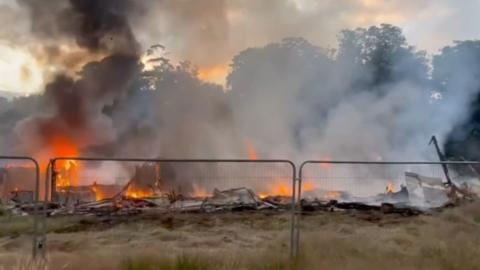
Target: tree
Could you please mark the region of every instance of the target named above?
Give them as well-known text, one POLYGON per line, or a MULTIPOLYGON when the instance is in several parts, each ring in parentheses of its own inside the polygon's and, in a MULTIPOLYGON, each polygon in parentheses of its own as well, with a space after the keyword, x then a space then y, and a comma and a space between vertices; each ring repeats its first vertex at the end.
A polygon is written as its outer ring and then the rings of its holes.
POLYGON ((263 47, 245 49, 234 57, 231 66, 231 71, 227 78, 229 101, 233 109, 235 120, 244 136, 255 141, 269 153, 279 155, 284 154, 288 151, 287 147, 280 149, 276 146, 280 144, 298 147, 302 147, 297 135, 308 122, 315 121, 316 115, 311 115, 312 108, 316 102, 326 105, 317 107, 326 110, 329 102, 327 95, 331 88, 326 84, 333 69, 333 62, 329 51, 315 46, 302 38, 287 38, 278 42, 269 44, 263 47), (324 93, 322 100, 318 98, 319 93, 324 93), (283 150, 275 154, 271 149, 283 150))
POLYGON ((445 149, 447 156, 455 158, 462 158, 472 160, 478 160, 480 157, 480 41, 456 41, 454 46, 448 46, 442 49, 440 54, 435 56, 433 60, 433 71, 432 76, 437 89, 443 93, 445 99, 454 99, 466 105, 457 109, 467 108, 460 113, 464 120, 459 122, 448 135, 445 145, 445 149))
POLYGON ((214 157, 230 151, 228 147, 236 145, 223 143, 223 139, 227 140, 235 138, 230 132, 232 128, 231 113, 226 103, 226 96, 221 86, 203 82, 197 78, 197 69, 188 62, 173 64, 166 58, 155 58, 156 63, 153 68, 143 71, 127 91, 127 95, 108 108, 104 111, 111 119, 118 135, 114 142, 91 150, 93 151, 114 154, 133 153, 150 156, 176 157, 180 158, 191 157, 214 157))
POLYGON ((428 72, 427 59, 424 51, 416 51, 414 47, 409 45, 400 28, 387 24, 382 24, 380 27, 374 26, 367 28, 358 28, 354 30, 343 30, 339 37, 339 46, 338 61, 344 65, 354 65, 362 76, 357 76, 355 83, 358 87, 368 90, 377 90, 387 84, 396 83, 402 81, 409 81, 423 84, 428 83, 428 72))

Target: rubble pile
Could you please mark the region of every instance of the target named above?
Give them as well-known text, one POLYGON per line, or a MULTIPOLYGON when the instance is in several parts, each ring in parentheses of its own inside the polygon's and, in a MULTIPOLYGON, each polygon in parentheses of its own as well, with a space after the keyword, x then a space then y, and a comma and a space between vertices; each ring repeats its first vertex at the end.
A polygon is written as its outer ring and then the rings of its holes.
POLYGON ((387 187, 387 192, 368 197, 356 197, 344 191, 317 191, 314 196, 309 194, 300 200, 300 209, 307 212, 322 210, 323 211, 343 211, 351 209, 365 211, 380 211, 385 214, 394 213, 405 215, 415 215, 436 209, 457 205, 463 201, 472 201, 478 199, 476 193, 472 191, 470 186, 465 183, 461 185, 443 183, 441 178, 426 177, 412 172, 405 172, 405 185, 401 185, 400 190, 396 192, 387 187), (329 194, 336 194, 335 198, 331 198, 329 194))
MULTIPOLYGON (((258 210, 273 210, 282 211, 291 208, 291 199, 284 198, 276 201, 272 198, 260 199, 251 189, 245 188, 236 188, 221 191, 216 188, 211 195, 203 198, 196 197, 172 196, 168 194, 138 198, 129 197, 122 194, 114 197, 91 202, 81 202, 74 204, 64 205, 55 209, 49 210, 49 215, 53 216, 64 215, 95 215, 99 216, 108 215, 135 215, 147 211, 170 212, 186 212, 207 213, 227 211, 258 210)), ((72 191, 72 197, 76 196, 72 191)))
MULTIPOLYGON (((58 188, 52 196, 52 201, 45 204, 41 201, 37 208, 42 212, 46 210, 48 216, 75 215, 116 216, 135 215, 145 212, 153 212, 166 213, 170 212, 213 213, 231 211, 286 211, 292 208, 292 197, 283 195, 258 195, 251 189, 244 187, 222 190, 214 189, 210 194, 199 196, 190 196, 176 192, 162 193, 157 189, 140 189, 138 183, 131 181, 126 185, 100 185, 96 183, 89 186, 70 186, 58 188)), ((302 212, 325 211, 346 211, 350 210, 367 211, 378 211, 385 214, 395 213, 408 216, 415 215, 431 210, 457 204, 465 200, 473 200, 478 198, 466 183, 460 185, 454 184, 446 185, 441 178, 426 177, 415 173, 405 172, 405 183, 395 192, 391 185, 387 186, 386 192, 366 197, 359 197, 342 190, 329 190, 315 189, 304 191, 297 205, 302 212)), ((35 212, 34 192, 16 189, 11 191, 8 198, 1 201, 0 206, 0 213, 9 213, 13 215, 29 215, 35 212)))

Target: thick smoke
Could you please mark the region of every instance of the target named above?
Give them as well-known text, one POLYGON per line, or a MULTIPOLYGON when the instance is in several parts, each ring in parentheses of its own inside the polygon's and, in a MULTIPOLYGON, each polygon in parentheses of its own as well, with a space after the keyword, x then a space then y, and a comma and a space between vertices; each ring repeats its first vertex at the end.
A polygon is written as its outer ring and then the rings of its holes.
MULTIPOLYGON (((66 149, 65 153, 54 153, 59 151, 54 146, 59 143, 76 146, 81 148, 104 143, 113 139, 115 135, 111 120, 103 114, 103 109, 123 96, 139 71, 139 52, 138 45, 130 27, 128 18, 135 9, 134 1, 84 1, 72 0, 68 2, 64 1, 50 1, 43 3, 25 0, 20 2, 29 10, 32 21, 32 33, 42 40, 59 40, 70 39, 75 41, 76 46, 85 50, 87 54, 100 54, 104 55, 103 59, 85 64, 79 74, 79 79, 72 78, 65 74, 58 74, 46 87, 44 95, 46 110, 41 114, 36 114, 18 123, 16 131, 24 145, 26 152, 44 157, 53 154, 74 155, 76 151, 66 149)), ((51 44, 48 49, 53 50, 51 44)))
MULTIPOLYGON (((156 65, 145 71, 140 61, 141 49, 132 25, 144 20, 142 14, 148 14, 152 7, 164 8, 169 25, 160 27, 177 27, 190 45, 198 41, 198 50, 186 45, 184 55, 201 62, 211 59, 213 64, 226 57, 210 50, 223 40, 228 48, 231 33, 223 23, 236 14, 225 13, 225 2, 210 1, 204 15, 195 11, 202 8, 181 3, 158 2, 149 6, 146 1, 84 1, 78 0, 45 2, 22 0, 20 5, 29 12, 32 23, 31 32, 40 44, 39 52, 49 52, 43 61, 66 61, 57 59, 71 59, 71 51, 79 52, 88 63, 82 63, 80 71, 77 64, 64 65, 68 70, 55 75, 41 95, 8 102, 10 108, 2 112, 1 119, 9 119, 2 131, 14 129, 16 134, 4 138, 4 149, 45 157, 60 154, 52 146, 58 141, 78 147, 79 154, 114 156, 197 158, 246 157, 250 142, 261 158, 286 158, 298 160, 311 158, 383 160, 437 159, 427 142, 434 133, 443 141, 456 123, 467 114, 466 105, 473 90, 458 91, 453 94, 439 87, 439 78, 432 76, 439 67, 430 64, 425 53, 410 46, 399 28, 388 25, 344 31, 339 34, 338 50, 319 48, 303 38, 289 38, 260 47, 253 47, 239 52, 232 60, 227 87, 205 83, 197 78, 197 69, 187 62, 173 64, 160 46, 155 47, 162 55, 150 61, 156 65), (205 23, 193 29, 180 23, 182 17, 205 23), (22 107, 26 100, 33 104, 27 108, 22 107), (21 149, 14 149, 8 145, 19 145, 21 149), (444 98, 438 100, 441 91, 444 98)), ((455 85, 463 89, 472 86, 470 82, 459 77, 455 85)), ((267 42, 280 39, 282 33, 276 32, 267 42)), ((292 7, 287 5, 276 13, 283 14, 292 7)), ((469 68, 459 65, 460 70, 469 68)))
POLYGON ((433 76, 438 83, 438 87, 446 94, 449 100, 461 99, 465 106, 461 107, 452 107, 451 110, 457 110, 458 117, 456 123, 445 142, 445 150, 450 158, 455 159, 480 160, 479 150, 480 148, 480 135, 479 131, 480 123, 480 41, 465 41, 463 42, 458 42, 453 46, 446 47, 442 50, 442 54, 435 57, 434 62, 436 69, 433 76))
POLYGON ((80 0, 73 0, 67 1, 55 0, 46 2, 42 2, 31 0, 19 0, 20 4, 24 6, 29 10, 32 23, 31 30, 32 34, 40 38, 57 40, 59 39, 70 38, 74 39, 77 45, 92 52, 101 51, 109 54, 113 53, 138 54, 138 44, 130 27, 129 21, 129 17, 134 15, 142 9, 134 1, 126 0, 108 0, 102 1, 88 0, 84 1, 80 0))
POLYGON ((272 156, 323 159, 406 160, 429 158, 428 138, 433 134, 443 134, 442 126, 433 117, 438 109, 438 104, 430 98, 430 85, 428 77, 428 69, 425 56, 408 46, 399 29, 391 26, 384 26, 343 32, 338 53, 316 47, 302 39, 289 39, 263 47, 244 51, 234 59, 233 70, 229 77, 232 103, 237 123, 246 136, 252 138, 262 154, 272 156))

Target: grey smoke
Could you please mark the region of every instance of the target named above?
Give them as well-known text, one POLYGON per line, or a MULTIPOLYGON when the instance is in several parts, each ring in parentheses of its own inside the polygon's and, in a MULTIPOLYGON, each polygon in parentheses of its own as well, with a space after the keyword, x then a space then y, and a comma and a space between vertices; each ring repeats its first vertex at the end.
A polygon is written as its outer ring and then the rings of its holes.
MULTIPOLYGON (((15 130, 17 134, 3 138, 7 152, 28 152, 32 148, 41 150, 46 147, 44 132, 61 132, 80 145, 83 153, 93 155, 167 157, 246 157, 245 139, 251 140, 258 151, 260 157, 301 159, 316 158, 359 159, 377 160, 434 159, 433 152, 427 145, 429 136, 436 133, 442 141, 458 120, 467 113, 465 105, 469 95, 459 92, 451 97, 447 93, 442 100, 430 99, 431 92, 436 90, 429 80, 428 59, 406 42, 394 50, 388 64, 394 73, 380 76, 382 65, 361 65, 366 59, 355 59, 358 48, 338 45, 338 51, 318 47, 303 39, 280 39, 287 34, 293 34, 317 16, 303 16, 294 23, 282 20, 299 7, 289 4, 273 5, 272 12, 289 30, 285 32, 273 30, 273 24, 259 24, 259 35, 266 33, 264 45, 245 49, 234 41, 241 38, 242 32, 233 32, 226 26, 228 17, 248 8, 244 5, 221 1, 205 1, 201 6, 159 1, 150 5, 144 1, 90 1, 50 1, 44 6, 35 1, 21 0, 21 6, 27 9, 33 23, 32 34, 40 41, 51 47, 51 40, 72 43, 92 53, 103 53, 105 58, 86 64, 74 79, 64 73, 47 85, 44 95, 30 98, 41 104, 35 110, 13 107, 7 112, 14 115, 3 130, 15 130), (177 30, 184 47, 181 54, 197 62, 218 63, 242 47, 234 59, 227 89, 200 81, 195 76, 195 68, 185 63, 162 62, 154 71, 141 72, 139 44, 156 36, 138 28, 145 24, 149 30, 159 21, 145 14, 160 14, 158 31, 169 28, 177 30), (28 146, 23 149, 7 147, 21 144, 28 146)), ((246 17, 267 13, 271 5, 256 2, 258 8, 246 17)), ((166 35, 159 32, 158 38, 175 39, 174 31, 166 35)), ((348 10, 352 7, 344 3, 335 8, 348 10)), ((255 16, 255 22, 261 21, 260 16, 255 16)), ((331 9, 334 5, 326 4, 331 9)))
POLYGON ((102 113, 104 107, 110 105, 123 96, 139 71, 139 51, 138 44, 130 27, 128 19, 136 6, 133 1, 90 1, 51 1, 44 3, 36 1, 23 0, 19 3, 29 11, 32 23, 31 32, 41 40, 69 39, 74 40, 78 47, 86 49, 89 53, 100 53, 106 55, 102 60, 90 62, 82 67, 79 79, 75 79, 65 74, 58 74, 46 87, 44 94, 45 102, 44 106, 49 109, 18 122, 15 129, 23 145, 25 151, 45 159, 45 155, 50 155, 54 152, 48 149, 52 146, 52 138, 58 137, 81 148, 106 142, 113 139, 115 132, 111 124, 111 120, 102 113))

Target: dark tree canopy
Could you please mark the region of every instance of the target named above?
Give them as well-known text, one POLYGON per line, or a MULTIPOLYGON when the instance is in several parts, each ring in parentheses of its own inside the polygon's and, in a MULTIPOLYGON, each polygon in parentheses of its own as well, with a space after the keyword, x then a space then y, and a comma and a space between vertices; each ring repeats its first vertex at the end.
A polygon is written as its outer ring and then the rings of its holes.
POLYGON ((367 28, 358 28, 354 30, 344 30, 340 33, 339 40, 339 51, 338 58, 342 63, 355 65, 358 68, 364 70, 364 76, 359 78, 358 83, 365 88, 370 90, 374 90, 386 84, 407 80, 417 83, 426 83, 428 80, 428 72, 427 59, 424 51, 417 52, 414 47, 409 45, 400 28, 387 24, 383 24, 378 27, 374 26, 367 28))
POLYGON ((465 99, 466 110, 464 114, 468 116, 453 128, 447 139, 445 146, 446 154, 452 158, 461 158, 471 160, 480 160, 480 41, 457 41, 454 46, 449 46, 442 49, 441 54, 437 55, 433 60, 433 79, 439 90, 443 92, 446 99, 451 99, 461 94, 471 98, 465 99))

